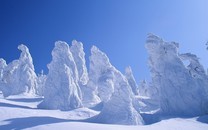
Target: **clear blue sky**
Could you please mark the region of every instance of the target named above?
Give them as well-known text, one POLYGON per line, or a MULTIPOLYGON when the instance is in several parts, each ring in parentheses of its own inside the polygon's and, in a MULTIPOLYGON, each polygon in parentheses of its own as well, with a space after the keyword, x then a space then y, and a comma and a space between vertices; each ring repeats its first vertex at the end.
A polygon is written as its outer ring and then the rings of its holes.
POLYGON ((92 44, 98 47, 108 55, 112 64, 121 71, 124 72, 125 67, 130 65, 132 68, 137 81, 144 79, 149 77, 149 72, 147 64, 147 54, 144 45, 147 33, 151 32, 162 37, 168 41, 175 41, 180 43, 180 52, 191 52, 196 54, 200 57, 203 64, 207 66, 208 62, 208 51, 205 50, 205 44, 208 39, 208 0, 72 0, 0 0, 0 56, 8 62, 18 58, 20 53, 17 49, 18 44, 23 43, 29 47, 35 66, 36 72, 40 72, 42 68, 47 73, 47 69, 46 65, 51 61, 51 52, 54 46, 54 42, 58 40, 63 40, 70 44, 73 39, 83 42, 86 54, 87 62, 92 44))

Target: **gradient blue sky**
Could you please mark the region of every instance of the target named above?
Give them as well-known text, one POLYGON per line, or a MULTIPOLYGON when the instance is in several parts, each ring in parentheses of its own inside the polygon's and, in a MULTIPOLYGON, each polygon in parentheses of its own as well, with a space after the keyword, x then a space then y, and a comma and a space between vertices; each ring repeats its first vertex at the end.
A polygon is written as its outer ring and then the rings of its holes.
POLYGON ((87 62, 90 54, 90 49, 92 45, 96 45, 98 47, 108 55, 112 64, 121 71, 124 72, 125 67, 130 65, 131 66, 137 81, 150 78, 147 63, 147 53, 144 46, 146 37, 149 32, 151 32, 162 37, 168 41, 175 41, 180 43, 180 52, 191 52, 197 54, 201 59, 202 63, 206 66, 208 66, 208 53, 205 44, 208 39, 208 0, 0 0, 0 57, 4 58, 7 62, 7 63, 19 57, 20 53, 17 49, 18 44, 23 43, 28 46, 32 55, 36 71, 36 72, 40 72, 42 68, 47 73, 47 69, 46 65, 51 61, 51 52, 54 46, 54 42, 58 40, 62 40, 70 44, 73 39, 83 42, 86 54, 86 58, 87 62))

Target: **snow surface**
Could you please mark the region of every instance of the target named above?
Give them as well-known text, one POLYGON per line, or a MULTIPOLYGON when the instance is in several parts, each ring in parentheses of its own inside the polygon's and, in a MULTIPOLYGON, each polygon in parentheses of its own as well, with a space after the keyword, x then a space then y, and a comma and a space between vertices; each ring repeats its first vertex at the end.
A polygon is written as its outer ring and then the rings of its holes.
POLYGON ((90 130, 94 129, 103 130, 208 130, 208 115, 204 116, 188 118, 168 118, 164 119, 159 122, 149 125, 129 126, 121 125, 117 125, 101 124, 86 122, 85 119, 92 117, 98 114, 99 112, 86 108, 81 108, 69 111, 51 110, 37 109, 37 105, 42 101, 42 97, 30 97, 23 95, 14 95, 16 96, 11 96, 4 99, 0 98, 0 130, 40 130, 58 130, 56 129, 65 130, 71 129, 74 130, 90 130))

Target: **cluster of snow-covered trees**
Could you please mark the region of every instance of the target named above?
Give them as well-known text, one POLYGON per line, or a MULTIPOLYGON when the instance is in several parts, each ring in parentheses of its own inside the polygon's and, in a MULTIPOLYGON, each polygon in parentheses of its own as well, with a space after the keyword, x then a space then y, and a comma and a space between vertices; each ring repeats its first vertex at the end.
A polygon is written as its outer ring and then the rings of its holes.
POLYGON ((12 95, 23 94, 44 96, 44 100, 38 105, 39 108, 48 109, 59 109, 65 111, 82 107, 92 108, 99 104, 101 108, 99 114, 91 119, 95 122, 104 123, 117 124, 136 125, 145 123, 141 114, 141 113, 154 112, 162 116, 191 116, 200 115, 208 113, 208 76, 200 63, 196 55, 188 53, 179 55, 178 50, 179 45, 174 42, 165 42, 160 38, 152 34, 149 34, 145 45, 149 56, 149 64, 152 80, 148 82, 144 80, 138 85, 135 81, 131 67, 127 67, 124 75, 112 65, 107 55, 94 46, 91 48, 91 52, 89 70, 87 70, 85 59, 85 55, 82 43, 74 40, 70 46, 65 42, 61 41, 57 41, 53 50, 52 51, 52 60, 48 65, 49 72, 46 76, 43 73, 36 75, 33 64, 32 58, 27 47, 24 45, 19 45, 18 49, 22 51, 19 59, 7 64, 4 59, 0 59, 0 89, 5 97, 12 95), (188 61, 189 65, 184 64, 184 61, 188 61))

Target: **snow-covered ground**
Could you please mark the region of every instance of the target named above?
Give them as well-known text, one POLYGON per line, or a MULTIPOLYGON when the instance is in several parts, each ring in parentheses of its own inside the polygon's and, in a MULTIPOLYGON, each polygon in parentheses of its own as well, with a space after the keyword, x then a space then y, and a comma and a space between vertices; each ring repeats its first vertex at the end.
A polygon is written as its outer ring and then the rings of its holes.
POLYGON ((187 118, 172 118, 164 119, 160 121, 153 124, 147 125, 129 126, 121 125, 117 125, 101 124, 91 123, 85 120, 96 115, 100 112, 86 108, 81 108, 69 111, 51 110, 38 109, 37 106, 43 99, 40 97, 33 97, 22 95, 16 95, 14 96, 10 96, 5 99, 0 95, 0 130, 20 130, 24 129, 41 130, 63 130, 67 129, 76 130, 91 130, 95 129, 100 130, 208 130, 208 115, 199 117, 187 118))

